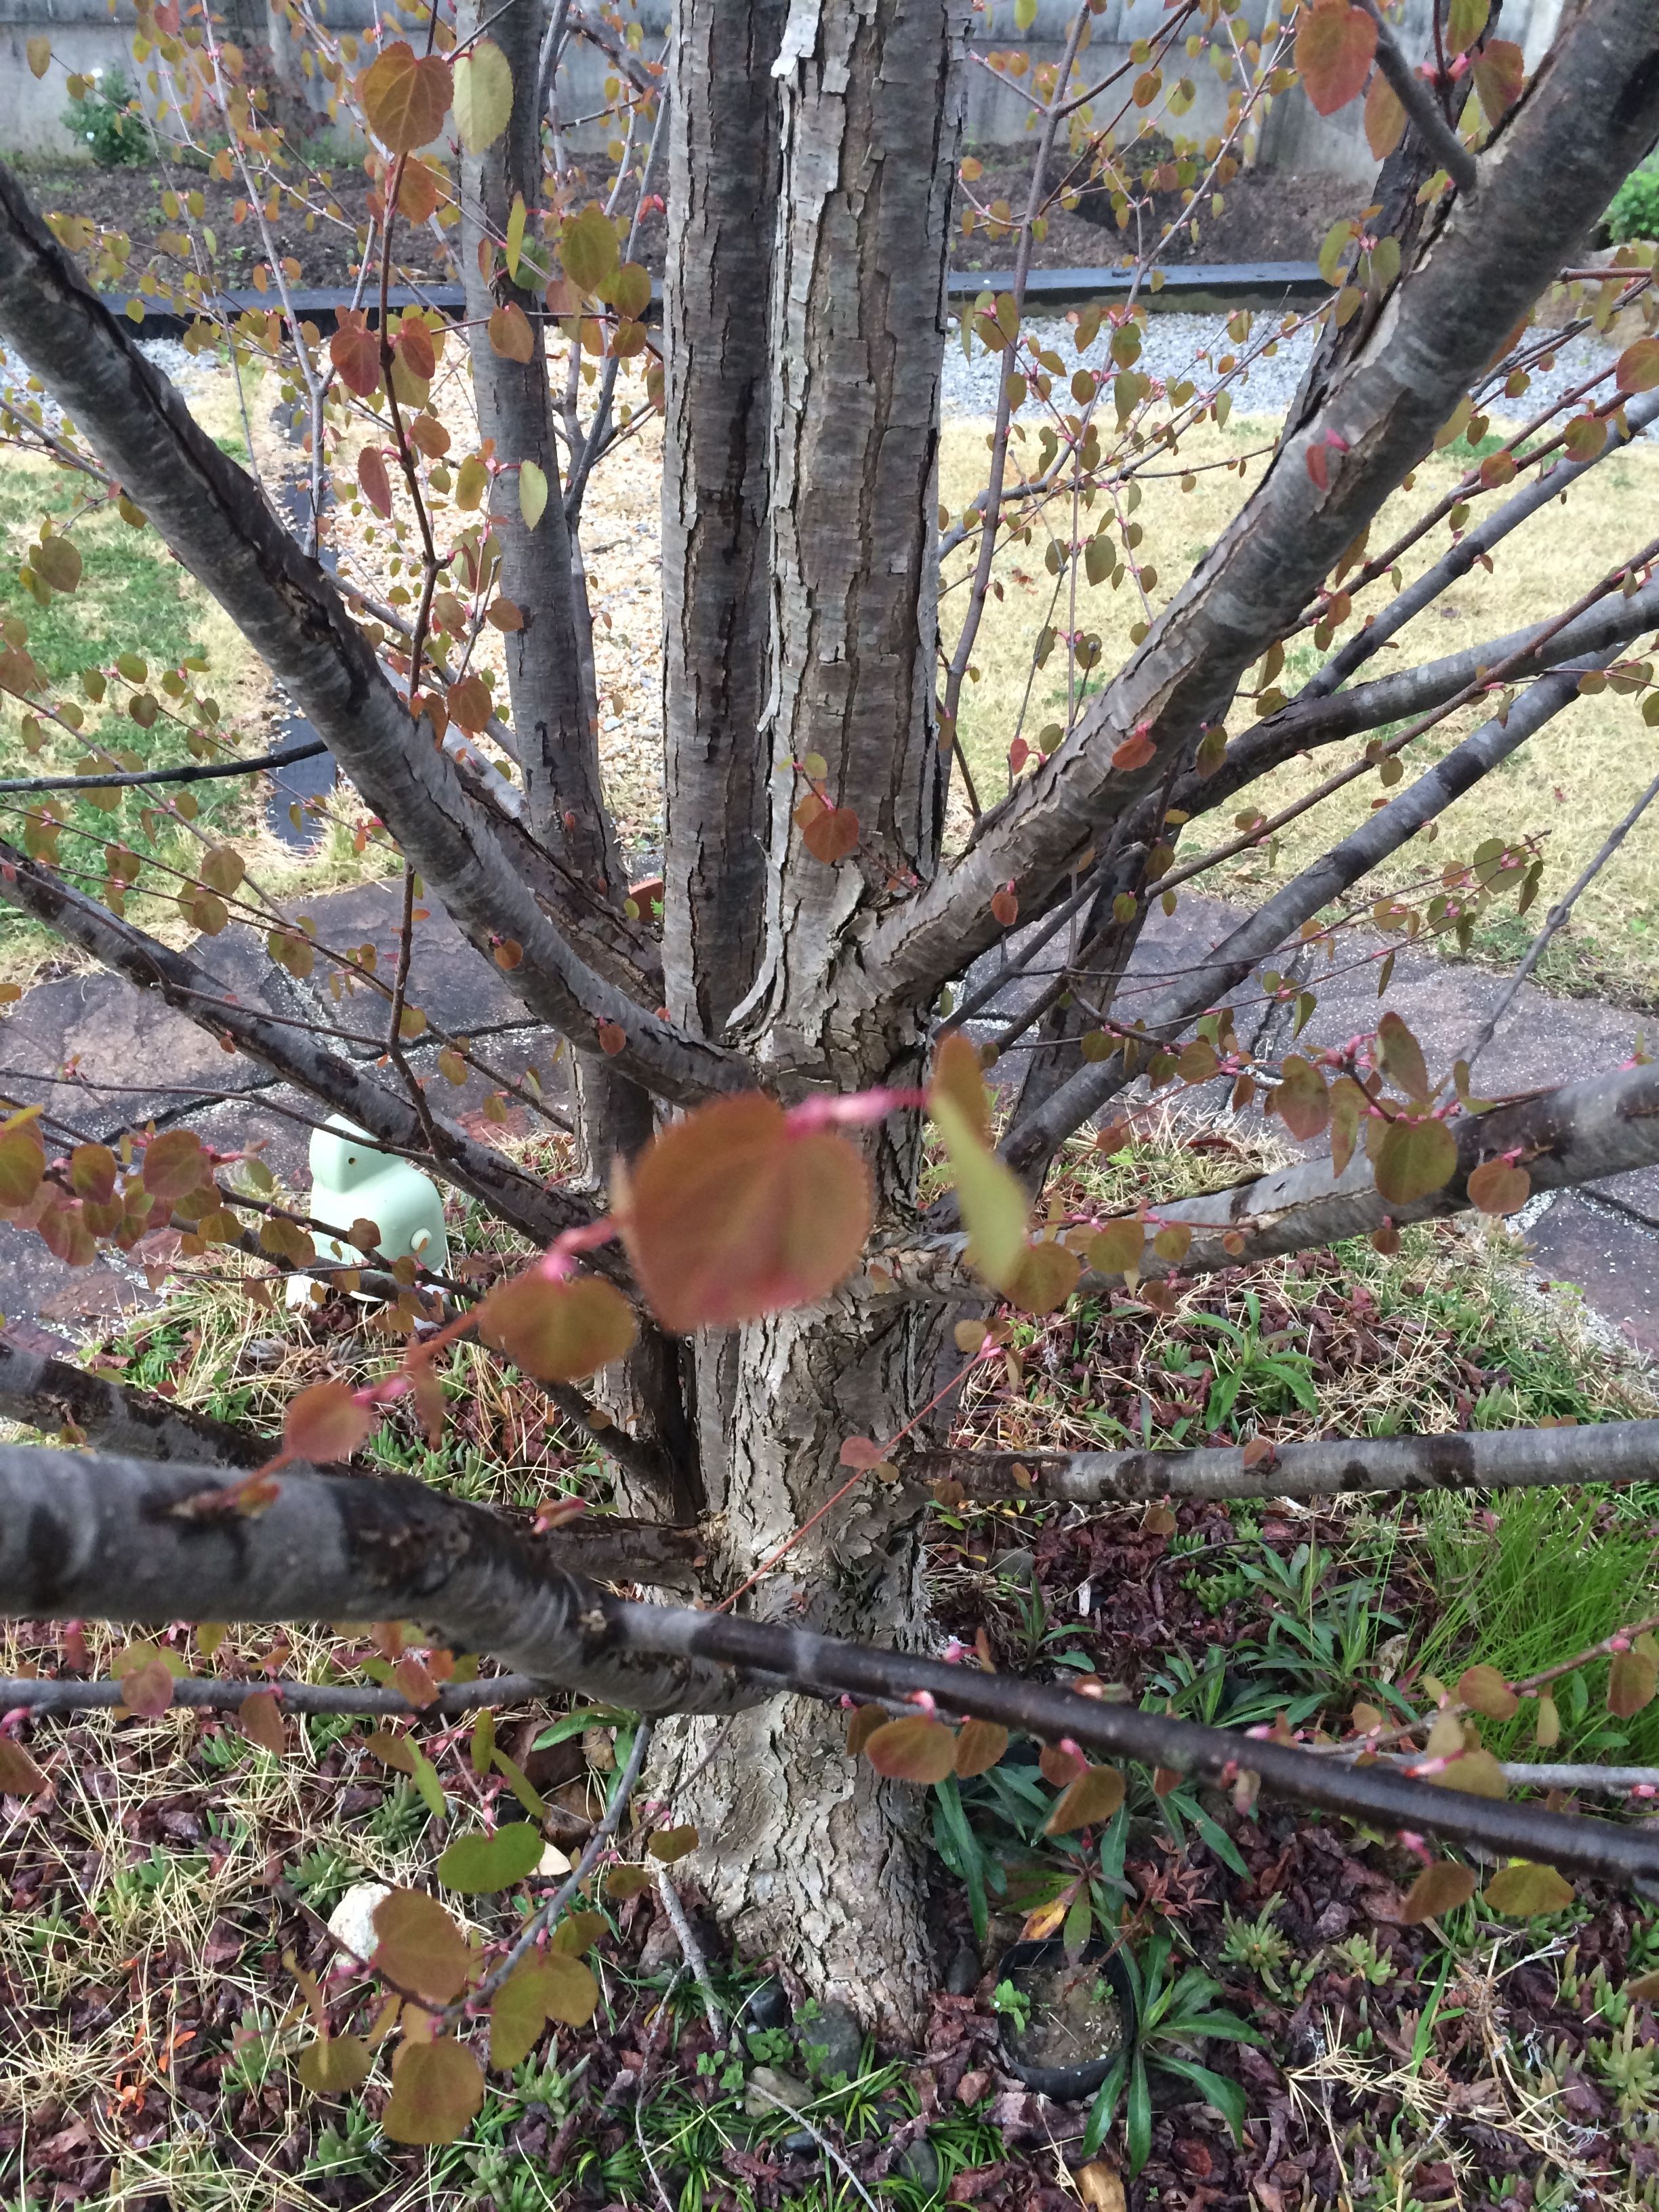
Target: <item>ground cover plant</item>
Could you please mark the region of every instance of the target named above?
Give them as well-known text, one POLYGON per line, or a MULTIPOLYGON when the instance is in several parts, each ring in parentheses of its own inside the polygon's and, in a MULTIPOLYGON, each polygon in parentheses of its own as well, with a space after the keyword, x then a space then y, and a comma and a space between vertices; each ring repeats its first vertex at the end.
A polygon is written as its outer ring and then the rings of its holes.
MULTIPOLYGON (((255 1146, 214 1152, 187 1117, 95 1133, 23 1106, 0 1128, 0 1196, 60 1259, 170 1231, 261 1316, 279 1276, 371 1304, 391 1355, 367 1375, 325 1347, 276 1432, 101 1378, 35 1376, 39 1417, 88 1449, 0 1448, 0 1608, 35 1626, 9 1680, 0 1784, 49 1820, 70 1715, 101 1705, 277 1764, 282 1786, 313 1759, 398 1775, 385 1853, 420 1838, 354 1941, 301 1915, 280 2000, 218 2069, 260 2094, 278 2004, 297 2080, 342 2109, 330 2155, 433 2153, 410 2185, 533 2190, 485 2127, 489 2085, 598 2017, 635 2040, 591 2060, 602 2120, 597 2187, 641 2191, 638 2167, 603 2172, 633 2128, 651 2192, 667 2202, 642 2111, 667 2015, 606 1998, 616 1907, 659 1907, 705 2014, 720 2014, 678 1885, 695 1881, 724 1943, 772 1962, 793 2048, 748 2053, 744 2100, 769 2097, 825 2162, 821 2188, 852 2185, 798 2092, 930 2029, 939 1863, 976 1945, 988 1945, 1012 1847, 993 1859, 993 1814, 1074 1860, 1054 1868, 1022 1922, 1084 1968, 1091 1942, 1129 1942, 1140 2014, 1109 2076, 1064 2136, 1097 2202, 1147 2181, 1158 2083, 1211 2114, 1183 2170, 1281 2163, 1271 2135, 1249 2154, 1236 2037, 1215 1957, 1180 1948, 1183 1903, 1207 1880, 1205 1855, 1250 1887, 1212 1897, 1283 1983, 1272 1920, 1261 1922, 1292 1846, 1382 1875, 1392 1921, 1443 1929, 1620 1914, 1583 2051, 1638 2115, 1646 1968, 1631 1963, 1625 1899, 1659 1856, 1612 1785, 1615 1818, 1590 1817, 1611 1745, 1655 1701, 1659 1649, 1639 1595, 1577 1645, 1498 1665, 1477 1611, 1455 1623, 1450 1680, 1387 1649, 1419 1632, 1413 1534, 1338 1559, 1338 1532, 1396 1497, 1572 1486, 1627 1497, 1653 1478, 1656 1433, 1636 1401, 1474 1357, 1388 1281, 1322 1276, 1318 1253, 1416 1264, 1407 1237, 1659 1158, 1659 1096, 1644 1054, 1566 1089, 1488 1097, 1485 1030, 1446 1067, 1386 1001, 1373 1026, 1316 1054, 1296 1048, 1316 988, 1260 974, 1300 947, 1344 955, 1352 916, 1467 950, 1492 912, 1528 913, 1546 881, 1541 824, 1431 841, 1449 810, 1541 732, 1611 692, 1635 735, 1651 725, 1650 543, 1574 495, 1659 410, 1650 255, 1581 258, 1618 183, 1659 132, 1659 33, 1638 0, 1582 0, 1531 76, 1486 12, 1457 3, 1425 74, 1364 6, 1319 0, 1291 21, 1248 29, 1202 0, 1096 76, 1079 15, 1030 88, 1034 179, 1020 212, 957 160, 964 21, 951 5, 877 4, 855 18, 686 4, 660 58, 624 24, 568 10, 412 17, 371 41, 296 16, 314 70, 366 137, 360 301, 331 334, 299 313, 271 224, 301 210, 331 216, 257 70, 207 16, 164 7, 142 26, 165 126, 236 183, 263 253, 253 311, 220 297, 215 228, 174 186, 178 239, 151 255, 82 216, 47 224, 0 171, 0 337, 43 388, 7 400, 9 434, 79 476, 88 502, 154 531, 263 659, 335 756, 353 830, 400 878, 393 957, 332 944, 240 844, 208 834, 179 861, 180 800, 219 769, 257 775, 264 758, 204 758, 128 787, 100 731, 97 788, 155 789, 155 836, 88 836, 58 776, 17 798, 0 897, 464 1194, 520 1242, 463 1248, 452 1267, 382 1250, 380 1224, 351 1224, 362 1263, 325 1261, 255 1146), (1172 376, 1143 368, 1146 307, 1133 295, 1081 324, 1073 360, 1023 323, 1030 250, 1053 204, 1102 193, 1153 283, 1178 228, 1225 194, 1267 104, 1297 85, 1322 112, 1359 113, 1381 166, 1376 192, 1333 223, 1321 261, 1332 298, 1272 455, 1220 452, 1244 368, 1284 334, 1240 316, 1235 352, 1172 376), (956 1637, 929 1603, 927 1553, 994 1503, 1103 1510, 1175 1550, 1201 1650, 1167 1646, 1160 1676, 1068 1663, 1077 1654, 1045 1589, 956 1637), (582 547, 593 474, 659 434, 664 457, 662 871, 629 884, 602 746, 604 624, 594 625, 582 547), (445 1085, 499 1081, 420 1001, 415 933, 432 907, 563 1041, 559 1093, 500 1085, 557 1143, 514 1154, 444 1111, 445 1085), (1147 914, 1314 810, 1265 780, 1304 753, 1364 739, 1328 794, 1364 790, 1345 827, 1193 966, 1119 998, 1147 914), (275 380, 300 441, 301 507, 283 515, 140 352, 86 280, 165 298, 191 316, 187 346, 226 349, 275 380), (1009 727, 1005 788, 981 790, 960 736, 1000 560, 1029 555, 1052 606, 1030 638, 1030 684, 1065 672, 1062 714, 1009 727), (982 479, 959 503, 939 474, 945 273, 953 234, 982 230, 1013 258, 965 339, 1002 363, 982 479), (1182 1188, 1091 1180, 1139 1137, 1161 1101, 1222 1085, 1233 1115, 1269 1107, 1291 1146, 1182 1188), (1544 509, 1593 545, 1472 643, 1419 659, 1413 625, 1544 509), (495 1717, 558 1690, 578 1699, 606 1784, 560 1823, 495 1717), (952 1437, 944 1407, 995 1406, 1071 1333, 1093 1377, 1048 1434, 952 1437), (568 161, 560 63, 575 37, 613 62, 614 185, 602 204, 568 161), (1146 485, 1251 485, 1170 588, 1138 514, 1146 485), (1487 448, 1494 395, 1521 402, 1562 331, 1632 318, 1607 368, 1487 448), (1354 1335, 1389 1341, 1423 1383, 1329 1431, 1320 1386, 1354 1335), (434 225, 459 246, 460 325, 400 302, 401 246, 434 225), (499 1360, 544 1391, 568 1443, 501 1417, 504 1386, 479 1379, 499 1360), (665 183, 663 337, 636 249, 645 205, 665 183), (145 929, 136 894, 164 891, 197 935, 186 951, 145 929), (1076 602, 1104 582, 1139 611, 1109 644, 1076 602), (1128 1880, 1152 1828, 1175 1846, 1145 1882, 1128 1880), (1462 437, 1469 465, 1443 489, 1426 472, 1462 437), (959 848, 942 837, 957 788, 970 819, 959 848)), ((216 750, 202 670, 172 662, 94 672, 141 727, 162 717, 216 750)), ((1006 2049, 994 1985, 956 2014, 951 2100, 971 2118, 1006 2049)), ((14 617, 0 678, 19 712, 76 729, 83 711, 14 617)), ((43 513, 19 580, 38 609, 84 588, 79 533, 43 513)), ((1607 823, 1521 966, 1639 826, 1651 783, 1607 823)), ((833 2115, 848 2142, 902 2128, 899 2084, 833 2115)), ((1437 2114, 1401 2090, 1395 2188, 1437 2114)), ((1419 2003, 1401 2069, 1429 2057, 1441 1998, 1419 2003)), ((737 2093, 714 2048, 682 2044, 721 2098, 737 2093)), ((1048 2126, 1023 2104, 993 2113, 1005 2142, 1048 2126)), ((562 2188, 576 2130, 535 2144, 562 2188)), ((123 1895, 176 1882, 165 1857, 123 1895)))

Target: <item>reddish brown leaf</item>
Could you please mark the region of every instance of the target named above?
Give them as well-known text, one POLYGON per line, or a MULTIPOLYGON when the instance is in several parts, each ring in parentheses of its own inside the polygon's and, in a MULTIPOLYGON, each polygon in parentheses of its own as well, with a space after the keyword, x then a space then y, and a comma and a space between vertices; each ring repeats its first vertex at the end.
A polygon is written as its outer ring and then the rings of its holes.
POLYGON ((1659 386, 1659 338, 1647 337, 1633 342, 1620 355, 1615 369, 1616 383, 1620 392, 1626 395, 1635 395, 1659 386))
POLYGON ((759 1093, 714 1101, 668 1127, 641 1156, 618 1211, 629 1254, 646 1296, 665 1328, 678 1334, 706 1326, 726 1326, 821 1297, 841 1280, 858 1256, 868 1233, 873 1207, 869 1169, 853 1145, 830 1130, 792 1128, 780 1106, 759 1093))
POLYGON ((1302 1054, 1290 1054, 1282 1063, 1280 1085, 1271 1094, 1274 1109, 1293 1136, 1304 1142, 1315 1138, 1327 1127, 1330 1117, 1330 1096, 1322 1073, 1302 1054))
POLYGON ((212 1179, 212 1164, 195 1132, 179 1128, 153 1139, 147 1146, 143 1159, 142 1179, 146 1192, 171 1206, 205 1185, 212 1179))
POLYGON ((380 381, 380 340, 360 320, 337 330, 330 342, 330 357, 335 369, 348 389, 359 397, 367 397, 376 390, 380 381))
POLYGON ((490 346, 496 356, 527 365, 533 359, 535 349, 535 335, 523 311, 515 304, 509 303, 494 309, 488 319, 487 330, 490 346))
POLYGON ((1498 1158, 1484 1162, 1468 1176, 1467 1188, 1471 1203, 1480 1212, 1494 1217, 1510 1215, 1525 1205, 1531 1193, 1530 1177, 1524 1169, 1498 1158))
POLYGON ((538 1380, 566 1382, 579 1380, 623 1357, 635 1342, 638 1329, 628 1303, 611 1284, 595 1276, 554 1282, 534 1268, 494 1290, 477 1314, 483 1340, 502 1352, 538 1380))
POLYGON ((1295 64, 1312 105, 1322 116, 1336 112, 1362 92, 1376 52, 1378 27, 1364 8, 1349 5, 1347 0, 1316 0, 1316 4, 1304 12, 1294 49, 1295 64))
POLYGON ((254 1691, 244 1698, 237 1709, 237 1720, 249 1740, 275 1757, 283 1757, 287 1750, 286 1732, 278 1701, 270 1692, 254 1691))
POLYGON ((940 1782, 953 1771, 956 1755, 956 1738, 953 1730, 937 1720, 921 1715, 890 1721, 875 1729, 863 1747, 874 1769, 885 1778, 925 1785, 940 1782))
POLYGON ((1026 1313, 1040 1315, 1058 1311, 1073 1292, 1082 1270, 1079 1257, 1065 1246, 1049 1241, 1029 1244, 1011 1280, 1005 1285, 1005 1294, 1012 1304, 1026 1313))
POLYGON ((174 1674, 160 1657, 149 1660, 120 1676, 123 1700, 130 1711, 144 1717, 155 1718, 173 1705, 174 1674))
POLYGON ((1474 1893, 1478 1880, 1474 1869, 1449 1862, 1435 1862, 1419 1872, 1405 1899, 1400 1917, 1402 1924, 1419 1924, 1465 1905, 1474 1893))
POLYGON ((1006 1752, 1010 1732, 1000 1724, 977 1718, 969 1718, 957 1732, 955 1758, 955 1771, 960 1778, 970 1778, 996 1767, 1006 1752))
POLYGON ((1364 102, 1364 120, 1366 139, 1373 158, 1381 163, 1399 143, 1404 129, 1405 110, 1387 79, 1378 71, 1373 77, 1364 102))
POLYGON ((1489 41, 1474 60, 1472 73, 1481 107, 1489 122, 1496 124, 1519 99, 1525 86, 1525 64, 1522 48, 1514 41, 1496 39, 1489 41))
POLYGON ((859 817, 854 809, 841 807, 820 811, 803 829, 803 842, 812 856, 826 865, 836 865, 848 857, 858 847, 860 833, 859 817))
POLYGON ((10 1736, 0 1732, 0 1794, 20 1797, 38 1795, 49 1787, 48 1779, 24 1747, 10 1736))
POLYGON ((453 2142, 463 2133, 482 2106, 484 2087, 483 2070, 471 2051, 452 2037, 440 2037, 429 2042, 412 2042, 405 2036, 392 2061, 392 2091, 380 2123, 386 2136, 393 2142, 424 2146, 453 2142))
POLYGON ((1518 1709, 1519 1699, 1500 1672, 1489 1665, 1479 1664, 1468 1667, 1460 1677, 1455 1692, 1456 1698, 1482 1717, 1500 1722, 1510 1719, 1518 1709))
POLYGON ((1611 1661, 1607 1692, 1607 1709, 1616 1718, 1632 1718, 1654 1700, 1659 1672, 1653 1659, 1636 1650, 1615 1653, 1611 1661))
POLYGON ((875 1731, 886 1724, 889 1717, 881 1705, 871 1705, 858 1708, 848 1723, 845 1746, 850 1756, 858 1757, 875 1731))
POLYGON ((393 154, 410 153, 437 137, 452 99, 450 64, 437 55, 417 58, 407 41, 399 40, 386 47, 358 77, 356 89, 370 126, 384 145, 393 154))
POLYGON ((1018 921, 1019 907, 1017 893, 1012 885, 1005 885, 994 895, 990 902, 990 911, 994 920, 1003 927, 1012 927, 1018 921))
POLYGON ((1058 1788, 1065 1789, 1085 1771, 1088 1763, 1079 1753, 1063 1749, 1058 1746, 1046 1744, 1042 1747, 1039 1756, 1039 1770, 1044 1778, 1058 1788))
POLYGON ((617 1024, 606 1018, 601 1018, 597 1024, 597 1038, 602 1051, 608 1056, 617 1056, 626 1048, 627 1038, 625 1030, 617 1024))
POLYGON ((366 445, 360 452, 357 465, 358 482, 363 495, 374 511, 384 518, 389 518, 392 512, 392 490, 384 456, 378 447, 366 445))
POLYGON ((467 1987, 473 1976, 476 1958, 464 1934, 448 1913, 430 1895, 408 1889, 395 1889, 375 1907, 373 1917, 377 1943, 372 1963, 401 1988, 433 2004, 448 2004, 467 1987))
POLYGON ((379 1416, 373 1407, 359 1404, 351 1389, 343 1382, 332 1381, 309 1386, 289 1403, 284 1424, 284 1443, 290 1455, 320 1465, 349 1460, 372 1432, 379 1416))
POLYGON ((1045 1823, 1044 1833, 1054 1835, 1066 1834, 1085 1826, 1098 1826, 1112 1818, 1123 1802, 1126 1784, 1122 1774, 1114 1767, 1100 1765, 1089 1766, 1067 1786, 1045 1823))
POLYGON ((1115 748, 1111 756, 1113 768, 1119 772, 1132 772, 1146 765, 1154 757, 1156 748, 1148 732, 1138 728, 1115 748))

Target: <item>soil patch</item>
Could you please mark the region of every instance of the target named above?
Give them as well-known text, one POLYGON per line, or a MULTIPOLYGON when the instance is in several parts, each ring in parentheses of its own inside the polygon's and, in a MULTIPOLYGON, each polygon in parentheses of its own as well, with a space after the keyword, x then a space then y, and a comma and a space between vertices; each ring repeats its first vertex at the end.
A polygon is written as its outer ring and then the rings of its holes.
MULTIPOLYGON (((1160 258, 1166 263, 1239 264, 1255 261, 1314 261, 1332 221, 1363 204, 1363 188, 1334 173, 1246 168, 1224 188, 1218 215, 1206 202, 1200 214, 1169 240, 1160 258)), ((1045 236, 1034 246, 1034 264, 1044 268, 1095 266, 1119 261, 1136 249, 1135 218, 1120 231, 1108 197, 1097 188, 1084 193, 1075 211, 1052 205, 1045 236)), ((972 184, 973 198, 983 208, 1004 199, 1017 211, 1024 207, 1030 175, 1030 158, 1010 158, 1009 149, 981 149, 982 174, 972 184)), ((994 239, 982 227, 963 235, 960 222, 966 202, 959 186, 954 266, 963 269, 1008 267, 1014 246, 1011 234, 994 239)), ((1155 191, 1140 218, 1140 240, 1149 247, 1182 210, 1181 191, 1155 191)), ((1069 173, 1056 169, 1055 184, 1069 173)))

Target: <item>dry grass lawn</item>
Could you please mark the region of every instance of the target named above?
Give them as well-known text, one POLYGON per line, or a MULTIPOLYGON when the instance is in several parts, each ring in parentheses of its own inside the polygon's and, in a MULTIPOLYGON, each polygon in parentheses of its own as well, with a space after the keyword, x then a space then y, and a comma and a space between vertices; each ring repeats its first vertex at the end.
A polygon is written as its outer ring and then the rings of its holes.
MULTIPOLYGON (((1475 939, 1474 957, 1510 960, 1529 939, 1548 902, 1571 881, 1659 767, 1659 742, 1640 718, 1640 699, 1607 692, 1581 700, 1443 818, 1435 858, 1463 856, 1488 835, 1543 836, 1547 865, 1540 904, 1524 922, 1497 910, 1475 939)), ((1539 620, 1571 603, 1618 558, 1650 539, 1659 507, 1659 453, 1642 449, 1609 459, 1566 499, 1534 517, 1498 549, 1492 576, 1476 571, 1419 617, 1379 658, 1376 673, 1432 659, 1539 620)), ((1033 677, 1031 644, 1043 622, 1098 634, 1104 650, 1091 689, 1131 651, 1130 627, 1144 612, 1132 581, 1091 587, 1079 576, 1073 616, 1063 597, 1055 612, 1041 530, 1030 546, 1004 550, 997 566, 1006 597, 989 605, 974 656, 980 678, 964 690, 962 735, 982 798, 1007 789, 1007 747, 1017 731, 1034 743, 1045 723, 1066 720, 1067 674, 1061 649, 1033 677)), ((1659 983, 1659 830, 1642 826, 1585 895, 1542 975, 1556 988, 1600 992, 1639 1006, 1654 1003, 1659 983)), ((1267 468, 1266 456, 1249 461, 1245 477, 1217 466, 1196 474, 1188 493, 1173 473, 1149 479, 1135 519, 1146 531, 1137 556, 1158 569, 1151 604, 1165 604, 1267 468)), ((1206 880, 1203 888, 1254 904, 1364 817, 1382 787, 1367 776, 1290 827, 1271 851, 1246 856, 1206 880)), ((946 431, 940 500, 959 514, 985 483, 987 424, 954 424, 946 431)), ((1370 537, 1379 548, 1455 481, 1468 459, 1437 455, 1418 471, 1413 489, 1390 500, 1370 537)), ((1273 425, 1240 417, 1182 444, 1182 461, 1193 464, 1256 453, 1272 442, 1273 425)), ((1290 764, 1250 794, 1270 812, 1357 756, 1352 742, 1290 764)), ((1425 738, 1406 761, 1428 763, 1475 724, 1468 709, 1425 738)), ((967 548, 953 557, 943 605, 947 645, 959 625, 967 548)), ((1290 650, 1281 687, 1290 692, 1320 664, 1310 632, 1290 650)), ((1404 562, 1405 581, 1442 556, 1450 540, 1443 523, 1404 562)), ((1407 850, 1384 884, 1401 884, 1421 873, 1422 853, 1407 850)), ((1195 851, 1231 832, 1231 809, 1215 824, 1188 833, 1195 851)), ((1392 589, 1385 579, 1358 602, 1354 622, 1388 602, 1392 589)), ((1069 508, 1053 507, 1048 523, 1056 536, 1070 532, 1069 508)), ((1097 526, 1097 514, 1080 515, 1079 538, 1097 526)), ((1231 726, 1243 728, 1249 705, 1242 702, 1231 726)))

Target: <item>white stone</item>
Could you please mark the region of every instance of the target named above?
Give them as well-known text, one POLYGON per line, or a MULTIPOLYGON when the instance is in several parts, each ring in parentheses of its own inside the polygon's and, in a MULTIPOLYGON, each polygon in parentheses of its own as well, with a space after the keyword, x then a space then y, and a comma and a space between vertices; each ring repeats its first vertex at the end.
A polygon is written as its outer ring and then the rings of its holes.
POLYGON ((369 1881, 355 1884, 343 1895, 326 1923, 331 1934, 358 1958, 367 1962, 376 1948, 379 1940, 374 1923, 374 1914, 380 1904, 393 1893, 390 1886, 380 1882, 369 1881))

